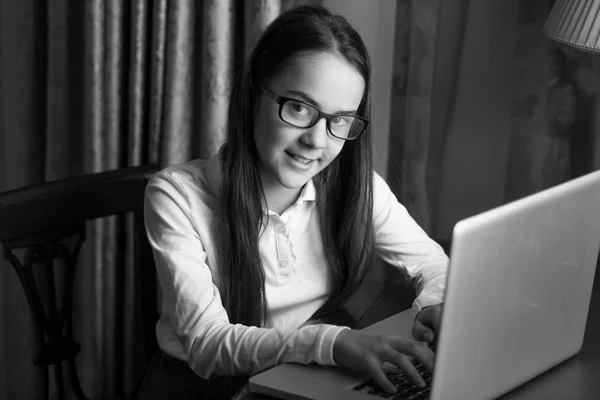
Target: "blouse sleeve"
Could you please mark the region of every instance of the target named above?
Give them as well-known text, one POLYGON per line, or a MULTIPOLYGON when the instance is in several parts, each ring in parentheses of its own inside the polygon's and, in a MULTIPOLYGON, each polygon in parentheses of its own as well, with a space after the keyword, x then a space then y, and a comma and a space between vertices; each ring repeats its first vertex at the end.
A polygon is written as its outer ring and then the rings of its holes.
POLYGON ((219 291, 207 262, 206 248, 196 228, 193 215, 201 211, 193 209, 187 192, 175 175, 164 171, 152 177, 146 189, 145 202, 145 222, 148 239, 152 247, 159 281, 163 292, 162 317, 169 320, 187 356, 189 365, 196 374, 204 378, 227 375, 253 374, 278 364, 287 362, 308 363, 314 362, 323 365, 335 365, 332 354, 333 344, 340 331, 347 328, 323 324, 306 326, 288 331, 272 328, 262 328, 230 323, 227 313, 222 304, 219 291))
POLYGON ((374 196, 374 225, 376 254, 386 262, 407 273, 412 279, 417 295, 412 308, 413 318, 424 307, 441 303, 444 295, 448 263, 448 258, 441 247, 431 239, 409 214, 405 207, 397 200, 387 184, 379 175, 375 173, 373 186, 374 196))

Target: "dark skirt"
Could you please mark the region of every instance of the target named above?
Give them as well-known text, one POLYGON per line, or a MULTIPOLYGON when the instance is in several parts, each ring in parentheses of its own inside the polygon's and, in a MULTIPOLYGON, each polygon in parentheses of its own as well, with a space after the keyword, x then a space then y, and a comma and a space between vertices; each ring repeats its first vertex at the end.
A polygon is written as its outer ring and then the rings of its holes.
POLYGON ((168 355, 159 349, 151 361, 148 367, 137 397, 138 400, 172 399, 174 400, 231 399, 247 382, 249 376, 223 377, 207 380, 200 377, 193 372, 187 363, 168 355))

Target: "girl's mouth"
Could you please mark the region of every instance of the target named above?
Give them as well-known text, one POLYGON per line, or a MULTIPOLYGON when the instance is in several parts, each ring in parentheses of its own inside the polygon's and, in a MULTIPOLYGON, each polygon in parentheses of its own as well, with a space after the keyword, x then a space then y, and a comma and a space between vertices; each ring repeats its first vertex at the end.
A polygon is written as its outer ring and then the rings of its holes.
POLYGON ((315 160, 306 158, 292 153, 286 151, 286 154, 296 161, 302 164, 306 165, 310 165, 315 160))

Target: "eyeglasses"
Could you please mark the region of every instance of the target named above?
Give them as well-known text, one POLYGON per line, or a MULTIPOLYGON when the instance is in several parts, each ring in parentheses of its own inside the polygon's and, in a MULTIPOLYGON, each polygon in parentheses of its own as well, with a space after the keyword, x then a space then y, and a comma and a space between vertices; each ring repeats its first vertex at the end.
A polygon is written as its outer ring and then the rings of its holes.
POLYGON ((279 116, 282 121, 292 126, 300 128, 309 128, 313 126, 322 118, 326 118, 326 126, 329 133, 336 138, 344 140, 355 140, 364 132, 369 122, 368 120, 355 115, 345 114, 339 114, 331 115, 323 112, 311 104, 291 98, 280 96, 269 90, 264 87, 260 89, 268 96, 280 105, 279 112, 279 116))

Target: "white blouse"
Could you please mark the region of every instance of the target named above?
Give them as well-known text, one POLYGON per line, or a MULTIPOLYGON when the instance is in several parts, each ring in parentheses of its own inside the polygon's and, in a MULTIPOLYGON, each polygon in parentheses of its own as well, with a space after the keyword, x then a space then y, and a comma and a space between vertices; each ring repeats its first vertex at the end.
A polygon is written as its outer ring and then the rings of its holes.
MULTIPOLYGON (((156 329, 158 344, 165 353, 187 362, 195 373, 204 378, 226 375, 254 374, 283 362, 309 363, 313 362, 323 365, 335 365, 332 354, 333 343, 340 331, 348 328, 324 324, 308 325, 307 321, 326 301, 330 294, 328 269, 315 205, 316 193, 312 180, 306 184, 296 202, 281 215, 268 211, 267 226, 260 238, 259 247, 264 269, 268 319, 273 323, 271 328, 262 328, 231 324, 221 301, 222 283, 218 229, 220 163, 218 155, 208 160, 197 160, 169 167, 153 176, 147 186, 145 200, 145 222, 147 234, 152 247, 162 293, 162 310, 156 329)), ((374 210, 375 252, 386 262, 405 271, 413 278, 418 295, 413 304, 413 316, 426 306, 437 304, 443 300, 448 259, 440 246, 429 238, 397 200, 382 178, 374 173, 374 210)))

